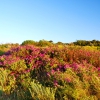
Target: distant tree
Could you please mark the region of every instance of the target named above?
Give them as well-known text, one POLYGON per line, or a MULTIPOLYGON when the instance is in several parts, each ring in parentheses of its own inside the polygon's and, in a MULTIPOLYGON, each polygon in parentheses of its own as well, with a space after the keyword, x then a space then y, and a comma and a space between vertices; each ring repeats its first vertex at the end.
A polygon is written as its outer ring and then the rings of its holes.
POLYGON ((100 41, 97 41, 97 46, 100 46, 100 41))
POLYGON ((35 41, 31 40, 26 40, 24 41, 23 41, 21 45, 36 45, 37 43, 35 41))
POLYGON ((86 41, 84 40, 78 40, 74 43, 77 45, 84 46, 86 45, 86 41))
POLYGON ((96 40, 89 41, 83 40, 77 40, 76 42, 72 42, 76 45, 83 46, 100 46, 100 41, 96 40))
POLYGON ((64 43, 65 45, 69 45, 69 43, 64 43))
POLYGON ((51 40, 48 42, 53 43, 53 41, 51 40))
POLYGON ((62 42, 58 42, 55 44, 62 45, 64 44, 62 42))
POLYGON ((38 46, 43 47, 48 46, 52 46, 54 44, 46 40, 41 40, 38 42, 38 46))

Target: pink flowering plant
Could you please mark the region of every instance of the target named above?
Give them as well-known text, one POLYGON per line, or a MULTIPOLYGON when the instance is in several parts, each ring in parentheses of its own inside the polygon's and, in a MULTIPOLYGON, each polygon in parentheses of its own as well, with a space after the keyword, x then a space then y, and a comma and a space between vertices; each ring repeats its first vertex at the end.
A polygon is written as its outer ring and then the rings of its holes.
MULTIPOLYGON (((8 95, 16 93, 18 91, 24 95, 23 100, 27 99, 28 100, 32 99, 35 96, 31 96, 32 93, 30 93, 31 83, 34 79, 39 86, 43 85, 41 86, 45 87, 49 87, 55 90, 55 99, 66 100, 81 100, 83 99, 88 100, 88 98, 91 100, 91 98, 95 99, 100 98, 100 51, 96 50, 88 50, 78 47, 70 47, 72 46, 59 48, 58 46, 46 47, 37 47, 30 45, 27 45, 23 46, 19 46, 12 48, 8 51, 7 52, 0 56, 0 69, 4 75, 5 76, 1 75, 0 79, 1 78, 2 80, 4 76, 6 81, 0 81, 0 86, 2 86, 2 91, 6 94, 8 95), (29 95, 30 97, 27 96, 29 95)), ((36 91, 34 90, 32 89, 32 91, 36 91)))

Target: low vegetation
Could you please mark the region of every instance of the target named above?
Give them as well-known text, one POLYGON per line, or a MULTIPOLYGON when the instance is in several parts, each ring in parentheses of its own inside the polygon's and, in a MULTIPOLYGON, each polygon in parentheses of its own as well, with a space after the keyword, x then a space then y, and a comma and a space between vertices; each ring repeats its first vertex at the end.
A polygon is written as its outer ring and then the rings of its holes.
POLYGON ((38 42, 32 41, 25 41, 20 45, 18 44, 14 45, 7 44, 6 47, 3 43, 0 48, 0 100, 99 100, 100 98, 100 51, 97 46, 83 46, 66 44, 58 43, 54 43, 51 41, 48 41, 42 40, 38 42))

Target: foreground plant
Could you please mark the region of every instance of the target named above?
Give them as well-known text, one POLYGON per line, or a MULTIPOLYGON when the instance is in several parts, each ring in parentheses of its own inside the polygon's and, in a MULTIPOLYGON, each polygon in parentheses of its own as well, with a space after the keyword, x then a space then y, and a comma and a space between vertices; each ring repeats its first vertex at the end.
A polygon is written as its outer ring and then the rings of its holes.
POLYGON ((30 88, 29 89, 33 100, 55 100, 55 89, 48 87, 42 86, 42 85, 38 83, 33 80, 30 85, 30 88))

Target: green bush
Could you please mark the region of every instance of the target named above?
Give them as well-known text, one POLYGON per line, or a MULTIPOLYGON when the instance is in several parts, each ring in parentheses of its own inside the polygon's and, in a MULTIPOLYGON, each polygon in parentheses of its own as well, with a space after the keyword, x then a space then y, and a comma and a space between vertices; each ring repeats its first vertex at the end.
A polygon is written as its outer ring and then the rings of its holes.
POLYGON ((32 40, 25 40, 27 41, 23 41, 21 45, 35 45, 36 47, 37 44, 38 43, 32 40))
POLYGON ((38 46, 43 47, 45 47, 48 46, 46 47, 51 46, 53 45, 53 43, 45 40, 41 40, 38 42, 38 46))

